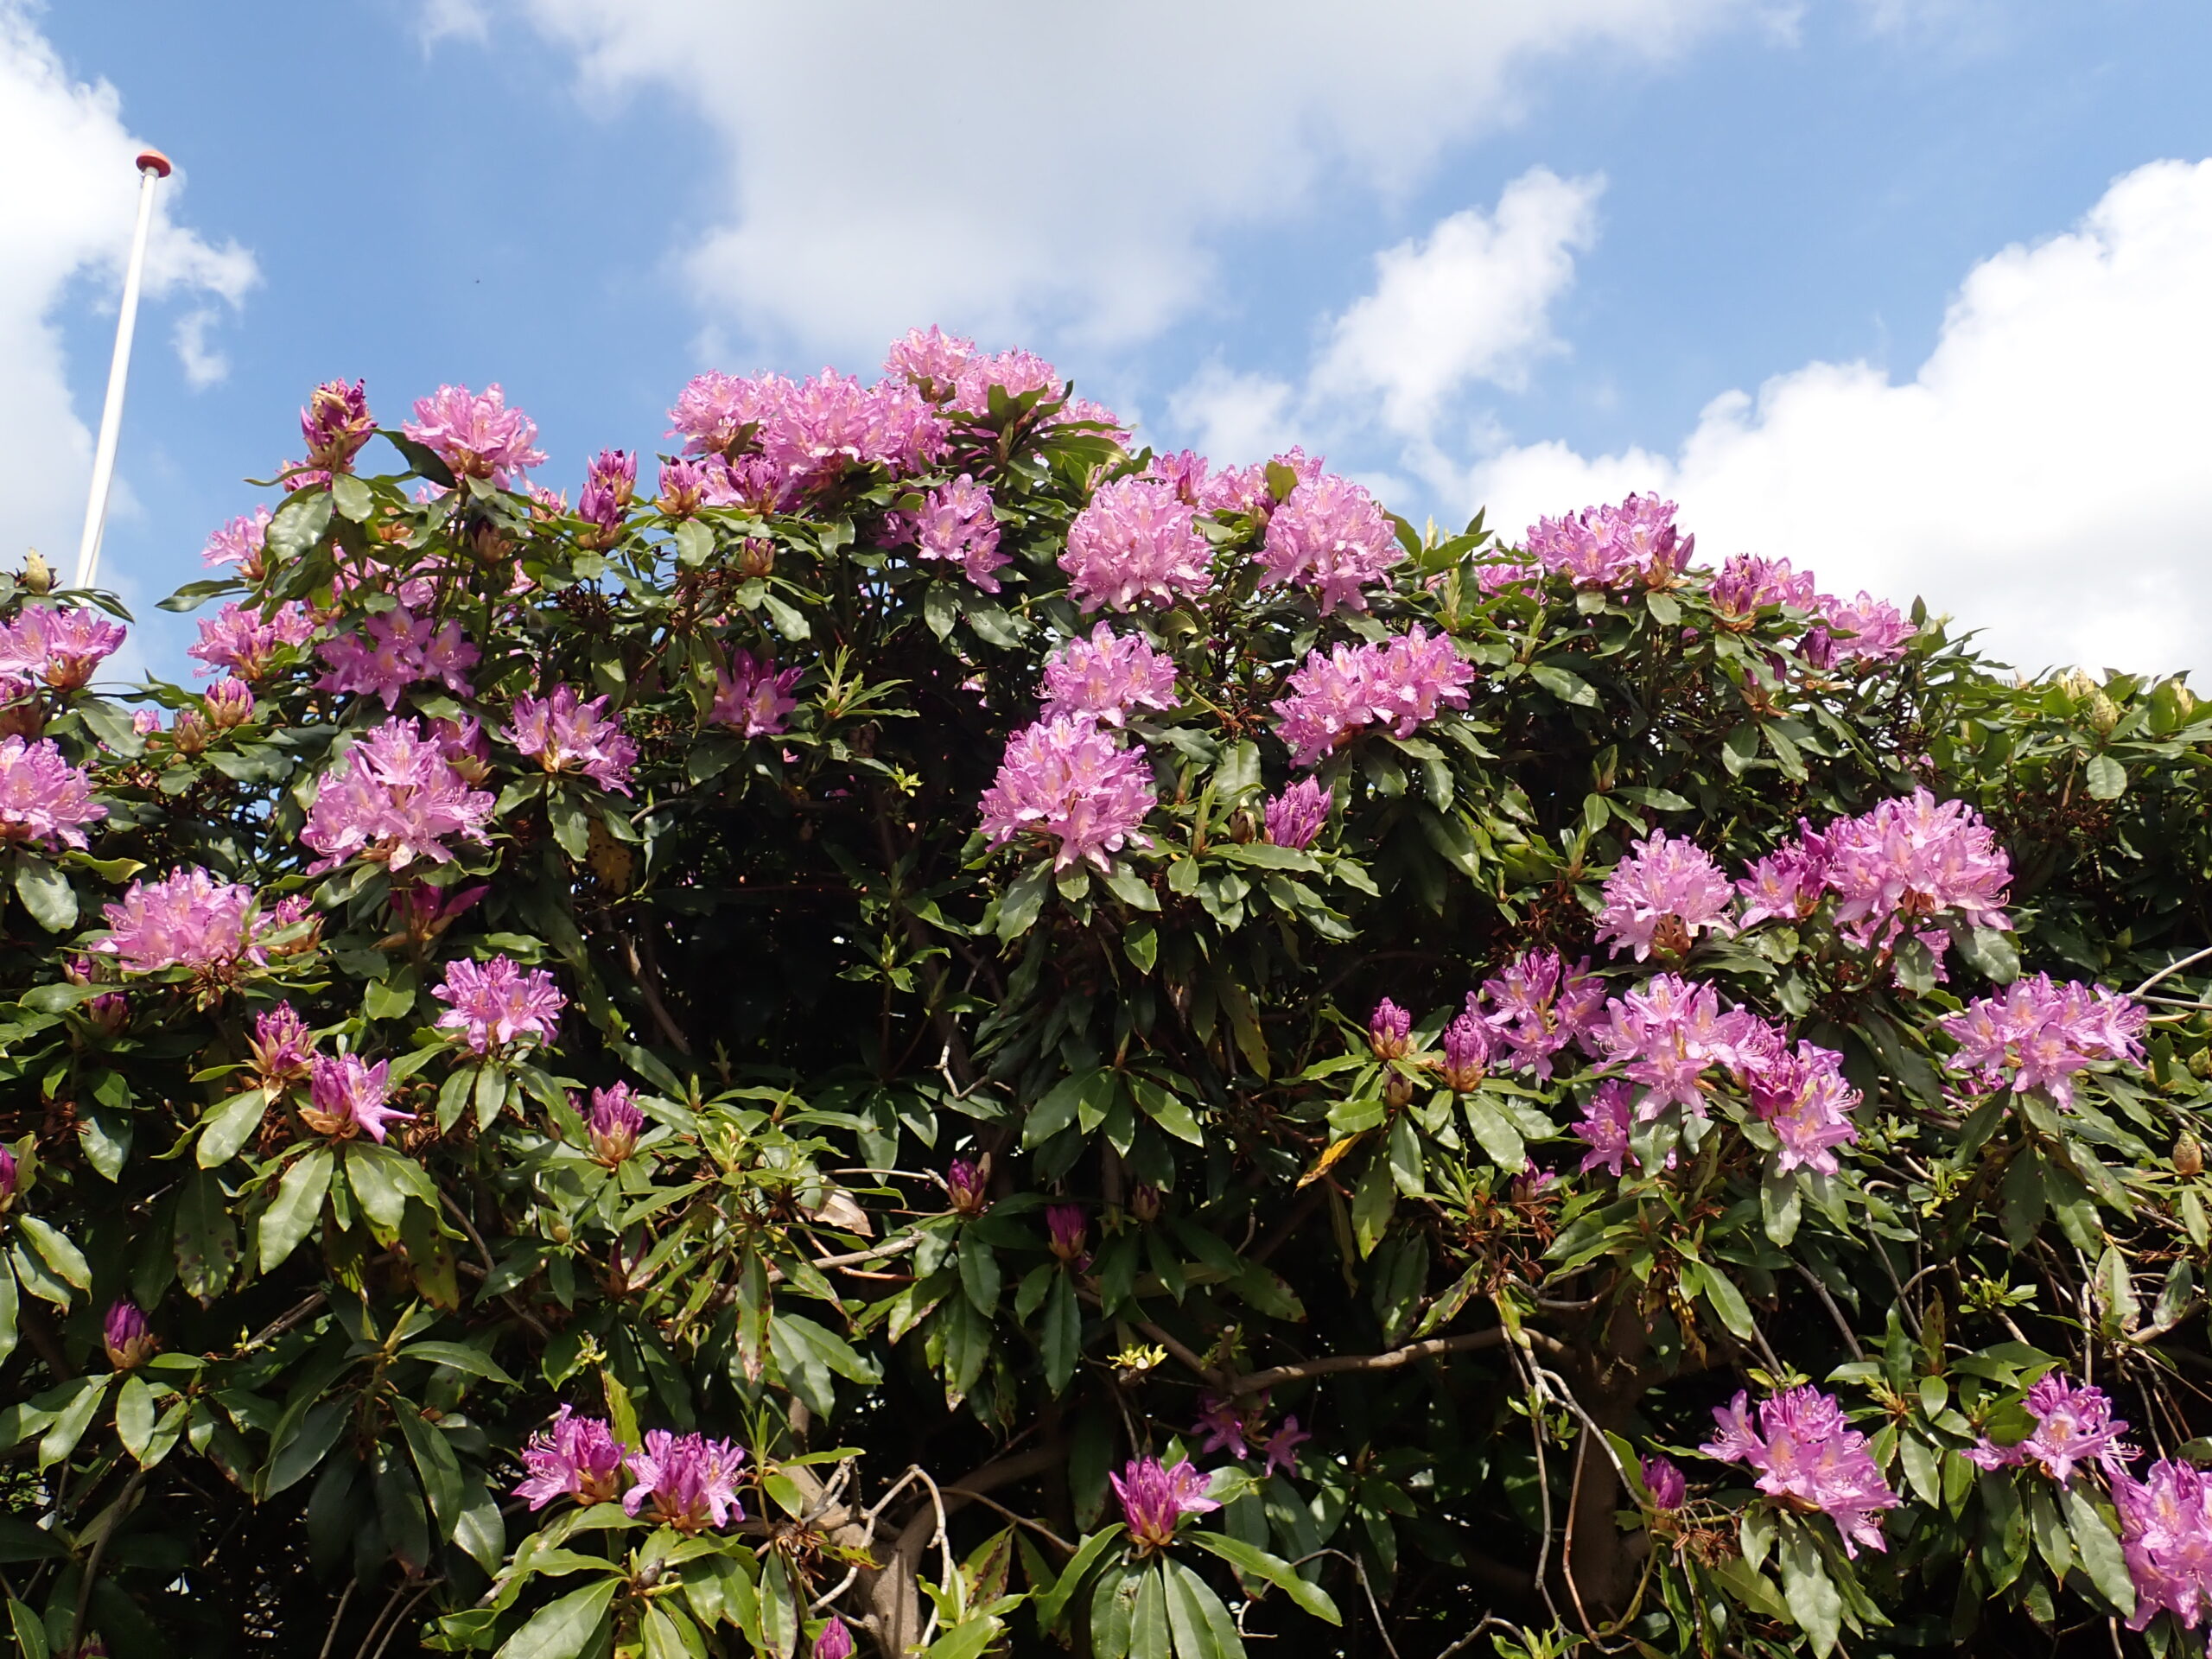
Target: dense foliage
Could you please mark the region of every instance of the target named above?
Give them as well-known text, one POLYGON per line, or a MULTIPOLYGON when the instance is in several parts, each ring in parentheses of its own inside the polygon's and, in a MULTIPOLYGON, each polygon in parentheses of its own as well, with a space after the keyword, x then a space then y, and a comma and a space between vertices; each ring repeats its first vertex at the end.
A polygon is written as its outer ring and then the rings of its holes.
POLYGON ((648 1655, 1042 1652, 1217 1659, 1247 1650, 1405 1656, 2192 1649, 2212 1613, 2203 1111, 2212 719, 2179 681, 1998 674, 1936 619, 1826 594, 1778 560, 1699 564, 1669 505, 1642 498, 1497 538, 1416 531, 1300 453, 1230 470, 1150 453, 1026 353, 985 356, 933 332, 899 343, 880 383, 702 378, 683 391, 652 499, 620 451, 594 460, 575 506, 532 485, 534 429, 496 393, 446 388, 380 432, 358 385, 318 389, 276 504, 217 535, 195 657, 220 678, 118 701, 92 682, 123 636, 111 599, 0 578, 0 1586, 25 1653, 648 1655))

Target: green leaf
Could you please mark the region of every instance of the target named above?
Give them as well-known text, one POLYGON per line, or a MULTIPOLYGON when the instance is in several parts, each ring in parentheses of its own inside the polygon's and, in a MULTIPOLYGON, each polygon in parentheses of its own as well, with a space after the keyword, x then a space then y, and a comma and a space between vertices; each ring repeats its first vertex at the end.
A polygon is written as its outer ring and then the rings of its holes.
POLYGON ((2101 800, 2116 799, 2125 792, 2129 783, 2125 766, 2108 754, 2100 753, 2090 758, 2086 767, 2087 791, 2092 798, 2101 800))
POLYGON ((60 1410, 39 1442, 38 1465, 41 1472, 69 1456, 90 1425, 116 1376, 113 1372, 78 1379, 72 1397, 60 1410))
POLYGON ((1007 889, 1000 901, 995 932, 1000 940, 1007 943, 1027 933, 1039 916, 1052 879, 1051 866, 1042 864, 1027 872, 1007 889))
POLYGON ((1791 1615, 1809 1640, 1816 1659, 1822 1659, 1835 1648, 1840 1634, 1842 1607, 1840 1593, 1827 1575, 1817 1547, 1802 1521, 1788 1533, 1779 1554, 1784 1598, 1791 1615))
POLYGON ((566 1595, 540 1611, 501 1646, 494 1659, 575 1659, 601 1635, 620 1580, 610 1577, 566 1595))
MULTIPOLYGON (((324 489, 295 496, 277 509, 264 535, 266 550, 279 562, 288 563, 299 557, 321 539, 329 524, 334 503, 331 493, 324 489)), ((444 481, 451 483, 450 474, 444 481)))
POLYGON ((1003 1278, 995 1254, 978 1231, 971 1229, 964 1232, 957 1246, 957 1266, 963 1290, 976 1310, 987 1317, 995 1314, 1003 1278))
POLYGON ((392 1416, 398 1426, 440 1530, 449 1532, 461 1515, 466 1497, 459 1462, 444 1433, 425 1420, 411 1402, 399 1399, 392 1402, 392 1416))
POLYGON ((18 1344, 19 1298, 16 1282, 10 1264, 3 1258, 0 1258, 0 1362, 4 1362, 18 1344))
POLYGON ((1166 1592, 1167 1620, 1173 1636, 1176 1659, 1243 1659, 1244 1649, 1233 1624, 1215 1592, 1187 1567, 1171 1558, 1164 1558, 1160 1567, 1166 1592))
POLYGON ((1004 1631, 1003 1622, 995 1617, 985 1615, 963 1623, 938 1639, 924 1652, 923 1659, 978 1659, 1004 1631))
POLYGON ((1140 1076, 1129 1078, 1129 1090, 1140 1109, 1155 1123, 1173 1136, 1194 1146, 1204 1146, 1205 1137, 1188 1105, 1178 1096, 1151 1078, 1140 1076))
POLYGON ((60 933, 75 926, 79 914, 76 893, 66 874, 58 867, 27 852, 17 855, 13 883, 18 897, 32 918, 48 933, 60 933))
POLYGON ((320 1217, 333 1171, 333 1153, 327 1145, 312 1147, 286 1170, 273 1201, 261 1217, 258 1230, 259 1270, 266 1275, 284 1262, 320 1217))
POLYGON ((1225 1535, 1192 1529, 1179 1535, 1179 1541, 1198 1545, 1226 1561, 1245 1578, 1260 1580, 1283 1591, 1301 1610, 1334 1626, 1342 1624, 1340 1611, 1325 1591, 1299 1575, 1287 1561, 1245 1542, 1225 1535))
POLYGON ((1046 1299, 1041 1340, 1049 1389, 1055 1396, 1063 1392, 1074 1373, 1081 1346, 1081 1313, 1071 1274, 1058 1274, 1046 1299))
POLYGON ((260 1128, 266 1112, 266 1091, 253 1088, 229 1098, 209 1110, 203 1117, 195 1152, 196 1163, 202 1169, 216 1168, 233 1158, 260 1128))
POLYGON ((264 1499, 287 1490, 315 1469, 345 1432, 348 1423, 350 1402, 343 1398, 322 1402, 306 1413, 289 1437, 275 1445, 258 1493, 264 1499))
POLYGON ((89 1291, 92 1284, 91 1270, 86 1260, 66 1235, 39 1217, 23 1213, 16 1218, 18 1229, 56 1275, 78 1290, 89 1291))
POLYGON ((125 1377, 116 1402, 115 1421, 119 1440, 134 1459, 143 1465, 155 1427, 156 1412, 151 1390, 142 1376, 135 1371, 125 1377))
POLYGON ((426 1340, 409 1344, 399 1351, 397 1358, 423 1360, 444 1368, 456 1370, 508 1386, 518 1386, 517 1381, 480 1349, 465 1344, 443 1341, 426 1340))
POLYGON ((2069 1486, 2062 1494, 2069 1529, 2082 1565, 2102 1597, 2125 1618, 2136 1611, 2136 1592, 2117 1537, 2097 1508, 2081 1490, 2069 1486))
POLYGON ((6 1600, 14 1637, 23 1659, 50 1659, 51 1649, 43 1622, 31 1608, 11 1595, 6 1600))
POLYGON ((1115 1522, 1084 1539, 1052 1586, 1038 1592, 1035 1602, 1041 1624, 1048 1630, 1057 1630, 1070 1599, 1100 1560, 1119 1541, 1126 1530, 1122 1523, 1115 1522))
POLYGON ((1470 1128, 1491 1162, 1501 1170, 1516 1173, 1525 1167, 1527 1158, 1524 1141, 1517 1130, 1484 1095, 1479 1092, 1461 1096, 1461 1104, 1470 1128))
POLYGON ((219 1178, 211 1170, 198 1169, 184 1180, 176 1204, 174 1239, 180 1282, 205 1307, 228 1285, 239 1254, 238 1231, 219 1178))
POLYGON ((1595 708, 1599 702, 1596 692, 1586 681, 1567 670, 1548 664, 1535 664, 1529 668, 1529 677, 1555 696, 1572 705, 1595 708))
POLYGON ((1709 1263, 1700 1264, 1697 1276, 1706 1298, 1731 1333, 1745 1341, 1752 1341, 1757 1334, 1751 1311, 1740 1291, 1726 1274, 1709 1263))

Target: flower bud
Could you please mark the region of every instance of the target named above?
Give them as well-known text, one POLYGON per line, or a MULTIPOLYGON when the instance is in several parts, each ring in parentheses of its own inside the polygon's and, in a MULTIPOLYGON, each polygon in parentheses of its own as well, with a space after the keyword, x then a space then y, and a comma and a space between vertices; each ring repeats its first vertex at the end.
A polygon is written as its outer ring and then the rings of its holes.
POLYGON ((1050 1235, 1050 1248, 1054 1256, 1079 1268, 1086 1262, 1087 1222, 1083 1208, 1074 1204, 1056 1204, 1046 1206, 1046 1217, 1050 1235))
POLYGON ((218 731, 233 729, 251 721, 256 705, 252 690, 245 683, 233 677, 226 676, 209 687, 203 696, 205 716, 207 725, 218 731))
POLYGON ((627 1083, 619 1081, 609 1088, 593 1090, 593 1104, 588 1124, 594 1159, 611 1169, 627 1160, 634 1150, 645 1121, 643 1112, 633 1103, 627 1083))
POLYGON ((1446 1086, 1457 1093, 1469 1093, 1480 1087, 1493 1049, 1493 1033, 1488 1024, 1471 1014, 1463 1014, 1452 1021, 1445 1033, 1443 1076, 1446 1086))
POLYGON ((1409 1103, 1413 1097, 1414 1088, 1412 1079, 1400 1072, 1394 1071, 1387 1077, 1384 1091, 1386 1103, 1392 1109, 1402 1109, 1409 1103))
POLYGON ((51 568, 35 549, 28 549, 25 562, 20 579, 22 586, 31 594, 42 595, 51 591, 54 579, 51 568))
POLYGON ((656 505, 671 518, 684 518, 693 515, 702 504, 705 485, 705 471, 701 462, 680 459, 661 462, 656 505))
POLYGON ((842 1618, 833 1614, 821 1633, 814 1638, 810 1649, 810 1659, 850 1659, 855 1650, 853 1638, 842 1618))
POLYGON ((313 1052, 313 1039, 304 1022, 289 1002, 257 1014, 254 1036, 248 1044, 257 1075, 264 1088, 275 1092, 308 1077, 313 1052))
POLYGON ((79 1013, 95 1030, 106 1037, 118 1034, 129 1025, 130 1007, 128 997, 121 992, 107 992, 93 998, 80 1007, 79 1013))
POLYGON ((2193 1133, 2185 1129, 2176 1144, 2172 1157, 2172 1164, 2176 1173, 2184 1177, 2194 1177, 2202 1172, 2204 1163, 2202 1146, 2193 1133))
POLYGON ((180 753, 188 756, 199 755, 211 747, 214 740, 214 734, 205 717, 198 710, 188 708, 179 711, 171 736, 175 747, 180 753))
POLYGON ((767 538, 754 537, 746 539, 739 550, 737 566, 739 575, 747 580, 763 578, 772 571, 775 561, 775 544, 767 538))
POLYGON ((981 1215, 988 1208, 988 1185, 990 1160, 988 1153, 978 1164, 961 1158, 954 1160, 947 1173, 946 1181, 949 1201, 954 1213, 970 1217, 981 1215))
POLYGON ((0 1214, 4 1214, 13 1205, 20 1187, 20 1170, 13 1151, 7 1147, 0 1147, 0 1214))
POLYGON ((1386 1060, 1402 1058, 1409 1052, 1411 1022, 1409 1014, 1386 997, 1376 1005, 1370 1021, 1370 1046, 1376 1058, 1386 1060))
POLYGON ((126 1299, 112 1305, 105 1317, 103 1331, 105 1348, 113 1368, 119 1372, 137 1369, 153 1356, 159 1345, 143 1312, 126 1299))
POLYGON ((358 380, 349 387, 340 379, 317 385, 301 413, 301 428, 309 461, 315 467, 334 473, 347 470, 354 455, 372 435, 376 429, 365 399, 365 384, 358 380))
POLYGON ((132 717, 132 728, 135 735, 144 736, 158 733, 162 729, 162 714, 158 708, 141 707, 134 711, 132 717))
POLYGON ((1129 1211, 1139 1223, 1149 1224, 1158 1218, 1162 1210, 1161 1195, 1157 1188, 1147 1183, 1138 1183, 1130 1194, 1129 1211))

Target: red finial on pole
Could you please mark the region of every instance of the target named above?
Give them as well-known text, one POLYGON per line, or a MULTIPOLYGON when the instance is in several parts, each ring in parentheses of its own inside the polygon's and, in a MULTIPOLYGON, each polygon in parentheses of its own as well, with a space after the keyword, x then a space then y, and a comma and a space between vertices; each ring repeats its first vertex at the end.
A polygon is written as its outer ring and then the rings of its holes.
POLYGON ((161 178, 167 178, 173 172, 173 165, 169 158, 159 149, 149 148, 139 154, 136 160, 136 166, 141 173, 150 172, 161 178))

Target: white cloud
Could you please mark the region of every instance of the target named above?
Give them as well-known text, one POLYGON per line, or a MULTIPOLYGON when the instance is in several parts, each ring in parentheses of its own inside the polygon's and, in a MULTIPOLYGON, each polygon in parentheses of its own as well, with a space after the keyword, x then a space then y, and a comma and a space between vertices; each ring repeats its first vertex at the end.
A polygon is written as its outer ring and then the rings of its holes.
POLYGON ((1518 390, 1532 358, 1560 349, 1549 325, 1550 308, 1573 276, 1574 255, 1594 241, 1600 178, 1564 180, 1538 166, 1508 185, 1493 214, 1471 207, 1439 222, 1424 243, 1410 239, 1376 256, 1376 286, 1336 319, 1328 346, 1314 371, 1312 391, 1327 399, 1376 397, 1384 423, 1406 437, 1427 438, 1450 397, 1477 380, 1518 390))
POLYGON ((1209 364, 1170 397, 1168 412, 1174 429, 1187 435, 1200 454, 1233 462, 1281 451, 1296 441, 1301 431, 1293 409, 1298 391, 1288 383, 1269 376, 1231 371, 1217 362, 1209 364))
MULTIPOLYGON (((36 544, 66 572, 74 556, 92 439, 72 404, 57 317, 79 276, 90 276, 109 310, 135 222, 138 183, 132 160, 144 145, 124 127, 113 87, 73 82, 20 0, 0 0, 0 153, 10 157, 0 180, 0 556, 16 563, 25 543, 36 544)), ((170 219, 168 206, 181 181, 162 184, 146 270, 149 297, 180 289, 204 292, 235 305, 258 277, 251 256, 232 243, 217 248, 170 219)), ((179 349, 205 341, 179 335, 179 349)))
POLYGON ((226 355, 209 344, 208 335, 219 316, 213 308, 200 307, 179 318, 173 331, 174 344, 191 387, 199 391, 218 384, 228 377, 230 365, 226 355))
POLYGON ((1707 555, 1751 549, 1814 567, 1827 587, 1927 597, 1932 607, 1984 629, 1990 649, 2028 668, 2063 662, 2147 669, 2212 668, 2212 439, 2203 389, 2212 383, 2212 162, 2146 165, 2117 181, 2075 230, 2031 246, 2012 245, 1974 267, 1948 310, 1936 349, 1909 382, 1866 364, 1815 363, 1713 401, 1678 453, 1580 456, 1555 443, 1508 449, 1475 466, 1463 485, 1468 505, 1489 502, 1494 524, 1513 534, 1541 513, 1655 486, 1675 497, 1707 555))
MULTIPOLYGON (((1323 0, 1135 0, 1105 11, 998 0, 944 0, 930 6, 786 5, 736 0, 497 0, 578 54, 588 96, 611 98, 640 87, 671 92, 708 119, 721 149, 690 173, 700 232, 683 257, 702 298, 752 330, 848 354, 871 350, 912 323, 933 320, 1002 339, 1058 333, 1105 342, 1144 338, 1208 296, 1219 234, 1292 215, 1333 181, 1397 192, 1413 184, 1443 147, 1513 118, 1525 105, 1539 63, 1573 55, 1662 60, 1717 26, 1788 12, 1788 0, 1382 0, 1353 8, 1323 0)), ((458 0, 424 0, 432 29, 478 13, 458 0)))

